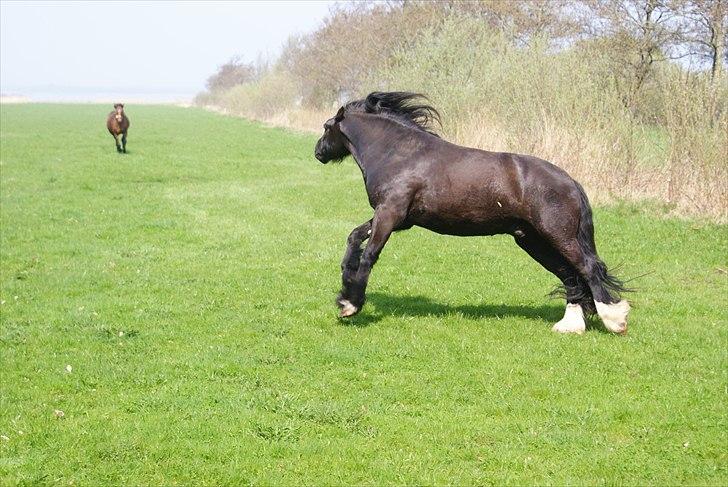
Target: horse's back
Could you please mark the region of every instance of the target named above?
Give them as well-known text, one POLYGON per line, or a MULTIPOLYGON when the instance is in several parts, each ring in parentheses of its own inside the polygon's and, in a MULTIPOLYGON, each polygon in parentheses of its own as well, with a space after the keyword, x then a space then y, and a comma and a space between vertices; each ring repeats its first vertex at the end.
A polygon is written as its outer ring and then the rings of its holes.
POLYGON ((540 219, 539 211, 553 203, 560 204, 578 197, 577 188, 573 180, 566 172, 547 161, 531 156, 502 152, 492 152, 445 143, 425 165, 428 167, 420 191, 415 195, 412 214, 413 223, 437 232, 458 235, 486 235, 512 232, 522 221, 531 222, 540 219))
POLYGON ((575 181, 567 172, 550 162, 534 156, 507 152, 493 152, 476 149, 467 149, 468 156, 459 164, 465 167, 464 174, 469 177, 470 184, 480 184, 484 189, 507 199, 516 198, 523 203, 544 194, 550 195, 555 193, 566 196, 577 196, 577 190, 575 181))
POLYGON ((430 171, 432 178, 430 182, 436 190, 439 199, 443 196, 458 206, 464 205, 479 207, 492 204, 503 203, 518 196, 522 192, 519 166, 515 158, 516 154, 492 152, 445 143, 436 156, 430 171))

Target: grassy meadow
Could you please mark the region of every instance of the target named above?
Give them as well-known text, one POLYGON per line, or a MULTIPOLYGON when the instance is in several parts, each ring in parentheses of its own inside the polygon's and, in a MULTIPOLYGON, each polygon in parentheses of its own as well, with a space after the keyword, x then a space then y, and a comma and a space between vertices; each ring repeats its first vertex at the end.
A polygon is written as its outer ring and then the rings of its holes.
POLYGON ((594 320, 584 336, 561 336, 549 330, 563 313, 563 302, 546 297, 557 281, 505 237, 463 238, 440 236, 417 228, 392 236, 371 276, 368 302, 360 316, 339 322, 333 300, 339 286, 339 264, 349 230, 371 216, 359 171, 351 160, 323 167, 312 157, 315 138, 194 109, 157 106, 127 106, 131 124, 127 155, 117 154, 105 126, 108 105, 29 105, 0 106, 0 484, 150 485, 247 484, 574 484, 726 485, 728 481, 728 315, 728 227, 665 217, 659 207, 622 205, 594 209, 600 255, 636 288, 628 336, 611 336, 594 320))

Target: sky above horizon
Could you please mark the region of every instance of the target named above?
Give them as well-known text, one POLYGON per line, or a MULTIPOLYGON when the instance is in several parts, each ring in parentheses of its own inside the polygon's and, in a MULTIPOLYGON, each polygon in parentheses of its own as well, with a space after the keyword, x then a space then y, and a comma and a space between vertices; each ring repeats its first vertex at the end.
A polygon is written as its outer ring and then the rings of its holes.
POLYGON ((0 90, 5 94, 29 94, 35 91, 51 92, 136 92, 193 94, 202 90, 206 79, 223 63, 235 56, 252 62, 259 54, 274 59, 290 34, 312 32, 328 13, 334 1, 269 1, 227 2, 223 1, 125 2, 94 1, 74 2, 19 2, 0 0, 0 90))

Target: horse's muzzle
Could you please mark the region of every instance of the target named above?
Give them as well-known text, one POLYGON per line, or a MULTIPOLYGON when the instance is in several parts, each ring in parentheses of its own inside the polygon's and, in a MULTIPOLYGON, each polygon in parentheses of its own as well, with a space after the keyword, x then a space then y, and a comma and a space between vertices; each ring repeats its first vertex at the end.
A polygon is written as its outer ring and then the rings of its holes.
POLYGON ((317 151, 316 150, 315 155, 316 159, 325 164, 327 162, 324 158, 323 154, 317 151))

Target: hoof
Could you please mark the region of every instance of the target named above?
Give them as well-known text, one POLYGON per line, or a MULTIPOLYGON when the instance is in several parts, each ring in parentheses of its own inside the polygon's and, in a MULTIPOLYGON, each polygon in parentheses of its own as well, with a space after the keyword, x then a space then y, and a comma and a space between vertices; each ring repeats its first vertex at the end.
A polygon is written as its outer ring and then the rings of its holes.
POLYGON ((352 316, 359 312, 359 308, 355 306, 349 301, 345 299, 340 299, 337 303, 340 308, 339 317, 344 318, 352 316))
POLYGON ((552 327, 552 332, 583 334, 585 331, 586 327, 581 306, 578 304, 567 304, 564 317, 552 327))
POLYGON ((572 333, 582 335, 585 331, 585 327, 574 326, 571 324, 565 323, 561 320, 555 324, 552 328, 552 332, 563 333, 572 333))
POLYGON ((620 302, 609 304, 595 302, 598 314, 607 329, 614 334, 626 335, 627 331, 627 316, 630 310, 630 304, 625 300, 618 301, 620 302))

